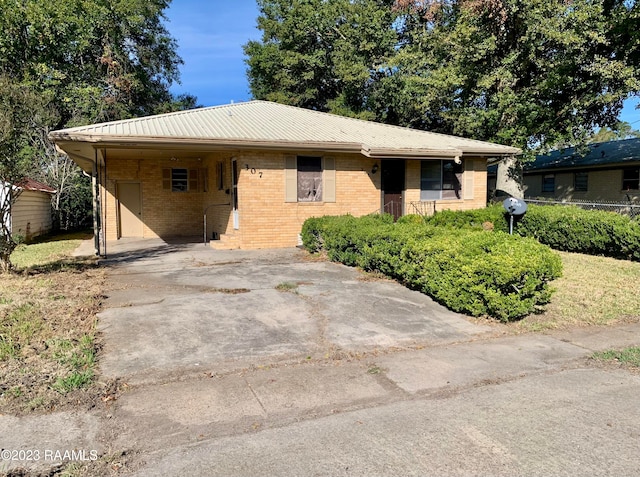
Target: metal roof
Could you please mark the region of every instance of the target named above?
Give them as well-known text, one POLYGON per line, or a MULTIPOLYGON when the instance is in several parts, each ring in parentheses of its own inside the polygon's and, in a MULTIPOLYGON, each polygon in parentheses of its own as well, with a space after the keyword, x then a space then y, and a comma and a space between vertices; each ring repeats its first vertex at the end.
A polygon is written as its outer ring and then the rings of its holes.
POLYGON ((43 183, 30 178, 25 178, 16 185, 25 190, 45 192, 48 193, 55 193, 57 190, 43 183))
POLYGON ((63 149, 67 148, 69 142, 81 142, 99 144, 167 144, 174 143, 218 146, 295 148, 300 147, 358 152, 369 157, 385 157, 452 156, 471 154, 486 156, 499 156, 519 154, 520 150, 513 147, 356 119, 264 101, 245 102, 91 125, 53 131, 49 137, 63 149))
POLYGON ((531 172, 541 170, 548 170, 566 168, 585 168, 602 167, 613 164, 617 164, 640 161, 640 138, 590 144, 585 146, 586 149, 574 148, 563 149, 554 151, 546 155, 540 155, 536 157, 535 161, 529 163, 525 163, 523 167, 525 172, 531 172))

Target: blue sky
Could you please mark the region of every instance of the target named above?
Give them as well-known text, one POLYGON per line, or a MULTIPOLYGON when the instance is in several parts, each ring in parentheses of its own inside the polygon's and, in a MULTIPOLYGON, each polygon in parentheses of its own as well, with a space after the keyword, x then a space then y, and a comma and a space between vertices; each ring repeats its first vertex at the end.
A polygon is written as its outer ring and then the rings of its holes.
POLYGON ((257 41, 261 36, 256 27, 258 12, 255 0, 173 0, 171 6, 166 12, 168 19, 167 26, 171 34, 178 42, 178 52, 184 61, 181 70, 181 85, 172 86, 173 93, 189 93, 197 96, 200 105, 209 106, 245 101, 251 99, 246 74, 246 68, 242 46, 252 39, 257 41))
MULTIPOLYGON (((246 76, 246 68, 242 46, 250 40, 260 40, 261 33, 256 27, 258 12, 255 0, 174 0, 167 11, 168 29, 178 43, 178 51, 185 63, 181 68, 181 84, 171 88, 174 93, 189 93, 195 95, 202 106, 212 106, 250 100, 251 96, 246 76)), ((627 100, 621 116, 622 120, 631 123, 634 129, 640 129, 640 110, 634 109, 638 99, 627 100)))

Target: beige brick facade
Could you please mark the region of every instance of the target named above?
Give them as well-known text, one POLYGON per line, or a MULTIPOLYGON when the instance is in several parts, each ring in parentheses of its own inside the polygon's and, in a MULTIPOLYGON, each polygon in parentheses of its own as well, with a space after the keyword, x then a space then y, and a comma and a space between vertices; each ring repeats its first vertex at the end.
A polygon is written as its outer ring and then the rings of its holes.
MULTIPOLYGON (((207 225, 206 238, 211 239, 215 234, 232 239, 238 247, 247 249, 296 246, 303 222, 308 218, 316 216, 349 214, 359 216, 380 211, 382 197, 380 172, 372 172, 374 165, 380 166, 380 161, 357 154, 312 154, 300 151, 283 152, 252 151, 210 152, 184 157, 177 151, 171 156, 150 150, 128 156, 123 153, 106 160, 106 169, 102 175, 102 204, 103 232, 107 240, 114 240, 123 236, 122 209, 125 205, 118 201, 118 184, 140 184, 140 216, 142 237, 169 238, 179 236, 203 237, 205 209, 207 225), (285 202, 285 158, 292 155, 331 156, 335 161, 335 202, 285 202), (206 171, 206 179, 197 190, 174 192, 163 181, 163 170, 173 168, 206 171), (232 173, 232 160, 236 160, 238 173, 237 188, 237 228, 234 228, 232 173), (223 171, 221 180, 219 174, 220 162, 223 171)), ((463 199, 436 201, 436 210, 482 208, 486 202, 486 159, 465 158, 463 178, 463 199)), ((406 160, 406 188, 403 194, 403 209, 405 213, 414 213, 411 203, 420 201, 420 160, 406 160)))

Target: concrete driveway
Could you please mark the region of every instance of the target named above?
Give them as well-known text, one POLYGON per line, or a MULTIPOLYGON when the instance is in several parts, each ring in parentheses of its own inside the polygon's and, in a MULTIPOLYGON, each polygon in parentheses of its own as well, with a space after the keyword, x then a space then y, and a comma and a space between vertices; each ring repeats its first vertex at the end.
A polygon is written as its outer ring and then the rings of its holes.
POLYGON ((492 332, 490 327, 477 325, 435 303, 428 297, 389 280, 376 278, 340 264, 315 260, 303 251, 295 249, 248 251, 215 251, 199 243, 168 244, 160 240, 122 240, 109 246, 106 310, 99 315, 105 346, 101 362, 103 374, 109 377, 124 377, 135 383, 154 382, 159 378, 200 372, 223 373, 236 369, 277 362, 318 358, 345 357, 365 352, 379 353, 389 349, 407 348, 467 341, 477 335, 492 332))

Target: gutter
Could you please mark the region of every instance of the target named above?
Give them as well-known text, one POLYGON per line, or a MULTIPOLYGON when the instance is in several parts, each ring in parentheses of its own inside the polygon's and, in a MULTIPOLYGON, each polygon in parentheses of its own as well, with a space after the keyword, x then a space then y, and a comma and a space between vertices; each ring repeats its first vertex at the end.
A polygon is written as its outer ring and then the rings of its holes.
POLYGON ((366 157, 375 159, 392 158, 449 157, 453 158, 465 155, 475 155, 495 157, 502 157, 520 154, 520 149, 503 146, 497 146, 505 151, 481 147, 477 149, 466 148, 462 149, 445 147, 440 149, 422 148, 418 149, 402 148, 372 148, 365 144, 353 142, 302 142, 275 140, 200 138, 174 138, 147 136, 143 137, 121 136, 107 136, 51 132, 48 137, 56 144, 57 150, 64 150, 57 142, 68 142, 89 144, 95 148, 108 147, 143 147, 147 148, 180 147, 186 146, 205 149, 213 147, 227 149, 308 150, 320 150, 325 151, 362 154, 366 157))

